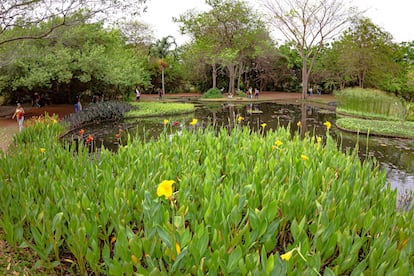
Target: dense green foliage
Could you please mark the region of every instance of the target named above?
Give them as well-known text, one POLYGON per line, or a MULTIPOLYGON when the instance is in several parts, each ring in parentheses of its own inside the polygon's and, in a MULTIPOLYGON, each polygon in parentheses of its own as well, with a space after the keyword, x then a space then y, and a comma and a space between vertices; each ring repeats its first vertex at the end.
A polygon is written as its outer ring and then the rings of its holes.
MULTIPOLYGON (((115 153, 103 150, 96 156, 81 147, 76 154, 63 148, 57 137, 63 127, 53 121, 40 122, 18 135, 33 136, 0 158, 0 226, 11 246, 24 245, 37 252, 45 265, 58 267, 63 258, 72 262, 70 269, 74 274, 107 274, 115 275, 139 273, 196 274, 313 274, 377 274, 410 275, 414 270, 413 210, 402 212, 396 211, 396 191, 385 185, 385 174, 370 160, 361 163, 355 153, 343 154, 328 133, 322 141, 313 137, 291 137, 290 131, 280 128, 276 131, 250 133, 250 129, 237 127, 229 134, 227 130, 198 129, 196 120, 179 135, 170 137, 167 131, 157 139, 144 143, 137 139, 115 153), (174 181, 171 197, 165 198, 157 188, 166 180, 174 181)), ((165 125, 166 130, 174 129, 174 125, 165 125)))
POLYGON ((127 93, 137 84, 144 85, 148 84, 148 72, 143 72, 145 59, 137 55, 134 49, 127 47, 119 32, 104 29, 101 24, 84 24, 79 26, 58 29, 46 39, 25 42, 20 44, 16 42, 7 44, 7 47, 0 48, 0 57, 9 61, 1 68, 0 91, 14 101, 32 95, 37 92, 49 97, 56 103, 63 102, 72 102, 77 94, 92 97, 92 94, 104 94, 106 98, 114 98, 127 93))

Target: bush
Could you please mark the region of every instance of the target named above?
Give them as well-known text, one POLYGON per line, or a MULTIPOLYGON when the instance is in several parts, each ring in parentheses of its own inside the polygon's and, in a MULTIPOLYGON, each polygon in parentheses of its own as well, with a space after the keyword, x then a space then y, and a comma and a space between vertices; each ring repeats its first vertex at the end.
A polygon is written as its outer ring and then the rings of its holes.
POLYGON ((210 89, 205 93, 204 94, 202 98, 210 99, 215 98, 223 98, 223 96, 220 90, 221 89, 216 88, 212 88, 210 89))

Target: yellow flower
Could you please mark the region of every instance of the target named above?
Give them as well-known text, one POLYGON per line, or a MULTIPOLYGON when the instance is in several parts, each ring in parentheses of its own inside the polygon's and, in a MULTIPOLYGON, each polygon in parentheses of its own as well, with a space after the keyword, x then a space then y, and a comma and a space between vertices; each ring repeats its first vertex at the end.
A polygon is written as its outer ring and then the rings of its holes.
POLYGON ((181 250, 180 246, 178 242, 176 242, 176 249, 177 255, 180 254, 181 250))
POLYGON ((266 123, 262 123, 261 126, 263 128, 264 128, 268 125, 266 123))
POLYGON ((279 140, 278 139, 275 143, 276 146, 280 146, 284 143, 282 142, 279 140))
POLYGON ((322 139, 320 136, 318 136, 316 137, 317 143, 317 148, 319 149, 322 139))
POLYGON ((298 127, 301 127, 301 121, 298 121, 297 124, 298 127))
POLYGON ((240 122, 244 120, 244 117, 240 116, 239 116, 237 120, 239 121, 237 122, 240 122))
POLYGON ((40 152, 43 153, 47 150, 44 148, 40 148, 40 152))
POLYGON ((135 255, 131 255, 131 260, 133 264, 137 264, 138 263, 138 259, 135 255))
POLYGON ((190 123, 190 125, 195 126, 197 124, 198 120, 197 119, 193 119, 190 123))
POLYGON ((167 125, 169 122, 169 120, 168 119, 164 119, 163 123, 165 124, 163 125, 167 125))
POLYGON ((293 251, 295 250, 292 250, 288 252, 284 254, 283 254, 280 256, 282 260, 289 261, 291 258, 293 254, 293 251))
POLYGON ((173 180, 163 180, 159 185, 157 189, 157 193, 158 197, 166 196, 164 197, 167 199, 169 199, 172 195, 173 191, 172 189, 172 185, 176 182, 173 180))
POLYGON ((331 123, 328 121, 327 120, 324 124, 328 130, 331 128, 331 123))
POLYGON ((56 124, 59 122, 55 119, 53 119, 53 123, 56 124))
POLYGON ((309 159, 306 155, 302 154, 301 157, 302 160, 305 161, 309 159))

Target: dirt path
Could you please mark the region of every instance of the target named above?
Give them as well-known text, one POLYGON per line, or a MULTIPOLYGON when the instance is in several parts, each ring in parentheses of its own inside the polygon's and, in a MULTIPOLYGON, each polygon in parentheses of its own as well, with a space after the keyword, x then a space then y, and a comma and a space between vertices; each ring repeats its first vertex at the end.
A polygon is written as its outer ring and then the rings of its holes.
MULTIPOLYGON (((18 125, 16 119, 11 118, 14 111, 16 107, 10 106, 0 106, 0 149, 5 153, 7 150, 8 146, 12 143, 14 134, 18 133, 18 125)), ((38 116, 43 115, 47 112, 49 115, 56 114, 61 118, 73 112, 73 105, 50 105, 45 107, 37 108, 33 108, 27 105, 24 105, 25 113, 25 126, 30 119, 34 116, 38 116)))
MULTIPOLYGON (((0 106, 0 148, 4 153, 13 140, 14 133, 17 133, 18 129, 17 123, 15 119, 10 119, 15 109, 13 106, 0 106)), ((28 105, 24 105, 26 113, 25 118, 26 123, 33 116, 44 115, 46 111, 49 115, 56 114, 61 118, 75 111, 73 105, 67 104, 65 105, 51 105, 39 108, 33 108, 28 105)), ((301 94, 299 93, 266 92, 262 92, 259 97, 259 100, 263 101, 288 100, 297 100, 301 99, 301 94)), ((178 98, 186 98, 199 97, 201 94, 191 93, 182 93, 178 94, 167 94, 165 99, 178 98)), ((157 95, 153 94, 145 94, 141 95, 141 101, 155 101, 159 100, 157 95)), ((335 98, 331 95, 324 95, 318 96, 314 95, 313 98, 325 101, 335 101, 335 98)), ((242 97, 242 102, 250 100, 242 97)))

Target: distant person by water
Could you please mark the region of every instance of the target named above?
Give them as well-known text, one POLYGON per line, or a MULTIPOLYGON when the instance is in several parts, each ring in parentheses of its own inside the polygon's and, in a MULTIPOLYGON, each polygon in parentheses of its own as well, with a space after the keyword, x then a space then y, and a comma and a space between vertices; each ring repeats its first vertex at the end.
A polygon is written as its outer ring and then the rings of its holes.
POLYGON ((74 109, 75 113, 76 113, 82 110, 82 106, 80 100, 80 96, 77 96, 76 101, 76 103, 74 105, 74 109))

